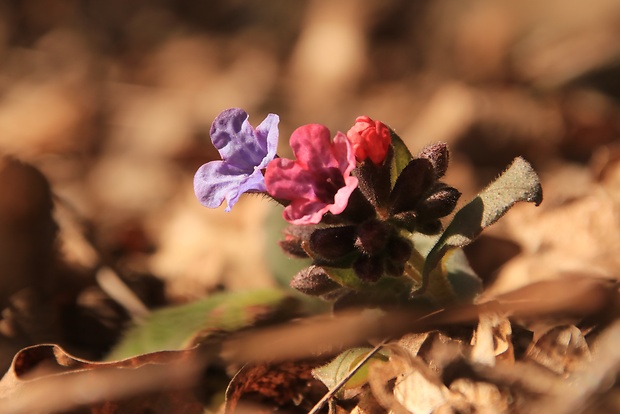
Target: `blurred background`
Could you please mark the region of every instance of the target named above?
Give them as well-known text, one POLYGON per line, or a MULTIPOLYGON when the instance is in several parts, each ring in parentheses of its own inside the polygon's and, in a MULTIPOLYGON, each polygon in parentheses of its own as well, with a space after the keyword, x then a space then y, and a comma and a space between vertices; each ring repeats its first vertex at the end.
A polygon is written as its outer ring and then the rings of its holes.
POLYGON ((161 0, 157 1, 1 0, 0 5, 0 215, 0 361, 5 367, 16 350, 33 343, 54 342, 77 354, 95 358, 101 356, 117 338, 128 316, 95 282, 95 270, 100 263, 115 267, 149 307, 185 302, 219 290, 235 290, 285 283, 295 270, 276 255, 281 209, 262 197, 244 196, 230 213, 202 208, 193 195, 192 176, 201 163, 220 158, 207 134, 213 119, 223 108, 242 107, 256 127, 268 113, 280 114, 280 155, 288 155, 289 134, 301 124, 320 123, 346 133, 358 115, 366 115, 392 126, 415 153, 427 144, 444 140, 451 148, 451 166, 445 181, 463 192, 461 206, 520 154, 530 161, 541 175, 546 199, 541 207, 519 206, 466 251, 491 293, 513 289, 532 281, 578 273, 617 277, 620 215, 619 191, 620 3, 615 0, 460 0, 388 0, 223 1, 161 0))

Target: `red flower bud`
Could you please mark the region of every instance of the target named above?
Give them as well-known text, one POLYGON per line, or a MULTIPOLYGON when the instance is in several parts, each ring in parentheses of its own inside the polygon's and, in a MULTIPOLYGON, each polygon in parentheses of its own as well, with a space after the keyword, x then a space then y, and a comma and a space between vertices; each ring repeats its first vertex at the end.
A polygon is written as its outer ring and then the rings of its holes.
POLYGON ((356 159, 361 162, 365 161, 369 157, 374 164, 381 164, 386 156, 389 147, 391 143, 391 134, 389 128, 381 122, 373 120, 367 116, 361 116, 356 119, 355 125, 347 132, 347 136, 353 147, 356 159))

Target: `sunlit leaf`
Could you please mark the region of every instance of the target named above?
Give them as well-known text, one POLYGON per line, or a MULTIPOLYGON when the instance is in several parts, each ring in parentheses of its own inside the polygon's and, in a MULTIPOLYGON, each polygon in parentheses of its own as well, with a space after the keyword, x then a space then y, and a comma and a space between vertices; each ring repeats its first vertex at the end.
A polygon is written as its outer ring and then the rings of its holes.
POLYGON ((470 243, 481 233, 483 229, 493 224, 500 218, 516 203, 521 201, 534 202, 537 206, 542 200, 542 189, 537 175, 529 163, 522 158, 518 157, 513 162, 509 168, 475 198, 460 210, 456 214, 451 222, 427 256, 423 271, 424 281, 428 280, 430 274, 448 251, 458 247, 462 247, 470 243))
MULTIPOLYGON (((362 348, 353 348, 343 352, 327 364, 313 370, 313 375, 327 386, 331 390, 351 372, 361 360, 371 352, 372 348, 360 347, 362 348)), ((368 363, 365 363, 346 383, 343 388, 344 390, 357 388, 365 384, 368 380, 368 363)), ((384 361, 388 359, 385 355, 378 353, 372 357, 369 361, 384 361)))
POLYGON ((116 360, 146 353, 164 350, 175 350, 182 349, 188 346, 194 338, 209 331, 231 331, 252 325, 259 319, 271 314, 288 298, 283 291, 275 289, 264 289, 241 292, 231 292, 216 294, 204 299, 195 302, 173 307, 166 308, 153 312, 144 323, 131 327, 123 339, 108 356, 107 360, 116 360))

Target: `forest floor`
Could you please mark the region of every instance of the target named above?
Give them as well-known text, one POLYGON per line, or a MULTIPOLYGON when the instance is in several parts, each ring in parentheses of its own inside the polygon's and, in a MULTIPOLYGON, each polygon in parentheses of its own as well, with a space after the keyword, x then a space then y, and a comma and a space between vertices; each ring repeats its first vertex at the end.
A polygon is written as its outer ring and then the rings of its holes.
POLYGON ((125 413, 277 412, 307 412, 375 346, 377 351, 355 380, 327 398, 321 412, 345 413, 506 412, 600 413, 620 411, 619 294, 620 252, 620 45, 617 41, 620 4, 612 0, 574 1, 407 1, 201 2, 167 0, 158 2, 40 0, 31 2, 0 2, 0 368, 7 372, 0 384, 0 413, 64 412, 125 413), (280 155, 290 157, 287 140, 297 126, 316 122, 346 133, 358 115, 367 115, 393 127, 414 154, 429 143, 446 142, 451 151, 450 167, 442 180, 462 193, 459 209, 502 172, 516 156, 525 157, 539 175, 544 194, 542 205, 518 204, 463 250, 485 289, 473 304, 443 307, 433 314, 355 312, 332 315, 328 306, 301 299, 287 285, 303 264, 283 256, 277 244, 285 224, 280 206, 262 197, 244 195, 231 212, 201 207, 192 188, 193 174, 203 163, 220 158, 208 137, 212 120, 225 108, 242 107, 256 126, 269 113, 280 114, 280 155), (149 348, 114 354, 133 327, 151 320, 165 325, 149 348), (316 370, 338 355, 339 368, 326 374, 316 370))

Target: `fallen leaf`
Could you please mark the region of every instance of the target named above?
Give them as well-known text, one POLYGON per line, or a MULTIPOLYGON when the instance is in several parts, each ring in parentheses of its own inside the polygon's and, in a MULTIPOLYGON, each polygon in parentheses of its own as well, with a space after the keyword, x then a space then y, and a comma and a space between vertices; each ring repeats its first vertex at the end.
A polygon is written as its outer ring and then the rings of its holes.
POLYGON ((445 385, 439 380, 436 373, 431 370, 428 366, 419 359, 413 359, 410 367, 397 377, 394 387, 394 395, 397 402, 413 414, 426 414, 431 413, 443 406, 449 403, 449 391, 445 385))
POLYGON ((302 412, 307 412, 319 399, 327 391, 320 381, 314 379, 311 370, 319 364, 322 360, 306 360, 302 361, 291 361, 276 363, 259 363, 246 365, 235 374, 226 391, 225 414, 236 412, 238 405, 246 405, 250 403, 268 412, 290 405, 307 407, 302 412))
POLYGON ((589 347, 581 331, 575 326, 558 326, 553 328, 540 337, 527 353, 527 357, 536 362, 561 375, 566 375, 585 365, 592 359, 589 347))
POLYGON ((501 392, 496 385, 486 382, 475 381, 465 378, 459 378, 450 384, 450 390, 453 394, 451 403, 454 408, 461 408, 460 412, 465 412, 486 413, 490 414, 507 412, 509 407, 509 396, 501 392))
POLYGON ((505 361, 514 362, 514 352, 511 339, 512 333, 511 323, 506 317, 496 313, 491 312, 481 314, 479 323, 471 342, 472 347, 471 352, 471 356, 472 362, 492 366, 494 366, 498 358, 505 361))
POLYGON ((202 404, 197 400, 191 388, 196 383, 204 365, 195 350, 152 353, 116 362, 94 362, 72 356, 56 345, 38 345, 21 350, 14 358, 10 369, 0 381, 0 412, 7 414, 27 414, 35 412, 56 412, 88 406, 92 413, 127 413, 147 410, 153 413, 203 413, 202 404))
POLYGON ((382 406, 378 404, 378 403, 374 397, 371 393, 364 393, 360 398, 359 403, 351 410, 351 414, 381 414, 386 413, 382 406))

